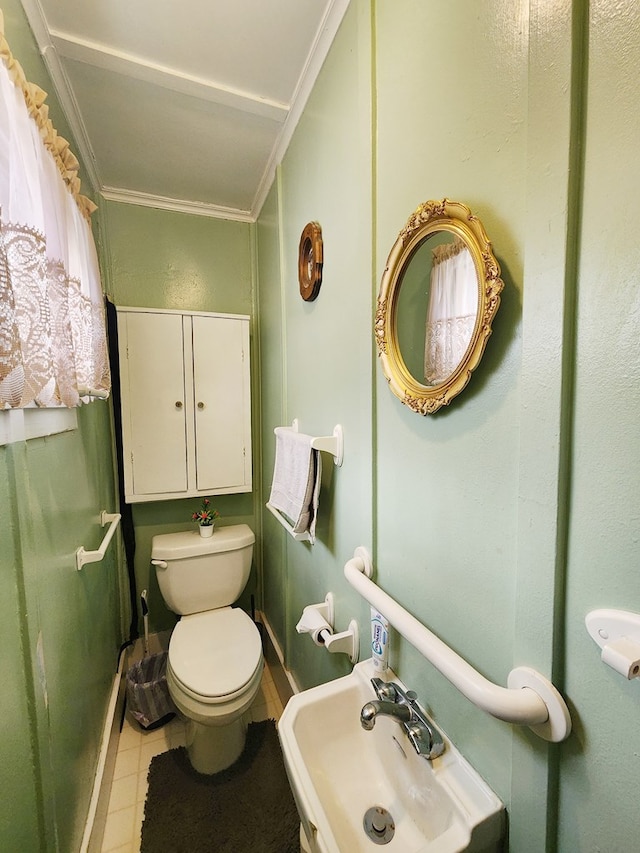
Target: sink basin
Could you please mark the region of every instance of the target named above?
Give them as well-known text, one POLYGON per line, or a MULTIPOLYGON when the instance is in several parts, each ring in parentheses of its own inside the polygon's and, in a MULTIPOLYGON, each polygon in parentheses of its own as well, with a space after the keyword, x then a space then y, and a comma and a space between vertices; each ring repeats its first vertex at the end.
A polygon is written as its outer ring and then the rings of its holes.
MULTIPOLYGON (((360 724, 361 707, 376 696, 369 680, 375 675, 370 659, 358 664, 350 675, 295 695, 289 701, 280 720, 278 729, 288 775, 301 819, 301 845, 312 853, 376 853, 451 853, 455 851, 498 852, 504 829, 504 805, 447 739, 444 755, 431 761, 416 754, 398 721, 379 715, 372 731, 365 731, 360 724), (369 826, 372 813, 378 829, 373 841, 365 831, 365 822, 369 826)), ((389 679, 404 686, 389 669, 389 679)))

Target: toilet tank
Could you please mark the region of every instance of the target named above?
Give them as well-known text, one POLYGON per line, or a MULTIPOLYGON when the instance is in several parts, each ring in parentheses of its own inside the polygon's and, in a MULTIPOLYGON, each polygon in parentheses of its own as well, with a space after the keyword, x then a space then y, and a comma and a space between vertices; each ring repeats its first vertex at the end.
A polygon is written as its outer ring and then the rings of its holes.
POLYGON ((215 609, 233 604, 244 590, 250 574, 255 537, 252 530, 245 524, 215 528, 214 535, 207 539, 200 536, 198 530, 169 534, 156 535, 152 539, 151 560, 155 566, 159 587, 165 602, 172 611, 180 615, 185 615, 215 609))

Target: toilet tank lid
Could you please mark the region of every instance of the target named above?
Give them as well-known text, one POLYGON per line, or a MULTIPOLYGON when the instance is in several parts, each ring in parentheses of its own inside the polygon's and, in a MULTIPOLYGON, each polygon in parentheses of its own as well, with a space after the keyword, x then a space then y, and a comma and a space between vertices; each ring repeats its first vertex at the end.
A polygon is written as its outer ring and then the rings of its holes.
POLYGON ((173 560, 207 554, 237 550, 255 544, 255 535, 249 526, 245 524, 238 525, 222 526, 216 525, 213 535, 208 538, 200 537, 198 529, 169 534, 162 534, 152 537, 152 548, 151 555, 152 559, 173 560))

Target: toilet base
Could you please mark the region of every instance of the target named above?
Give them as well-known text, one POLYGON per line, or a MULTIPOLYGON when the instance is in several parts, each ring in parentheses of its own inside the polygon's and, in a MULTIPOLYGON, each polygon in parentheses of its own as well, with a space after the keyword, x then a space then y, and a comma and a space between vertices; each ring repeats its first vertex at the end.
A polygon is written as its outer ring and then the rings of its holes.
POLYGON ((247 724, 244 713, 236 719, 224 725, 205 725, 191 719, 187 719, 186 738, 186 745, 189 758, 194 769, 199 773, 209 775, 217 773, 229 767, 241 756, 246 740, 247 724))

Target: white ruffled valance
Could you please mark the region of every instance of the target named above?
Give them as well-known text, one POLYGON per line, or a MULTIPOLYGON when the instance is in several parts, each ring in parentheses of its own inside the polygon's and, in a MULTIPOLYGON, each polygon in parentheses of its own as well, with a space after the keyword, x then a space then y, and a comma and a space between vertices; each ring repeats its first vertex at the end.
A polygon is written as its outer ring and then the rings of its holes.
POLYGON ((65 140, 57 134, 47 115, 46 94, 38 87, 27 82, 4 37, 3 22, 0 11, 0 409, 32 406, 76 406, 94 396, 108 396, 110 384, 103 301, 97 256, 89 221, 95 205, 79 193, 78 162, 65 140))

